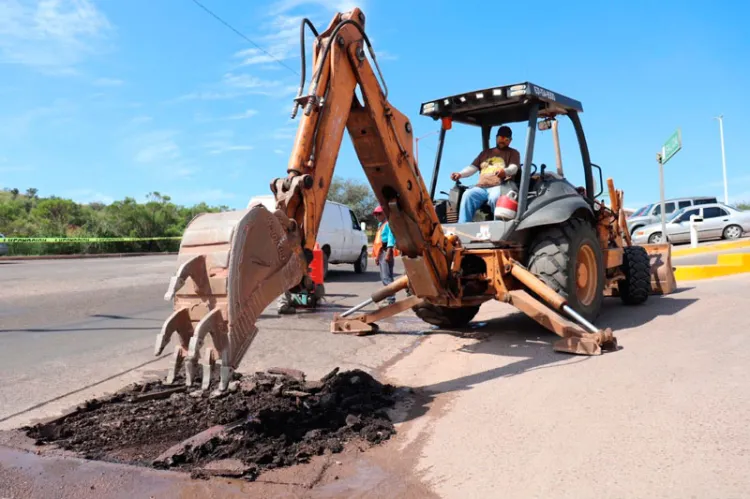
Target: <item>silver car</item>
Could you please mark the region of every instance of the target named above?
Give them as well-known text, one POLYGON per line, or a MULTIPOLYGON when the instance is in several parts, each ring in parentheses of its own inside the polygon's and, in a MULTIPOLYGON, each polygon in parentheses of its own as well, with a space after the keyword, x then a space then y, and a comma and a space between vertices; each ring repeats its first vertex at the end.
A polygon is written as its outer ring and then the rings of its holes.
MULTIPOLYGON (((690 217, 694 215, 704 218, 697 225, 699 241, 720 238, 732 240, 739 238, 745 233, 750 231, 750 212, 738 210, 720 203, 707 204, 683 208, 670 215, 666 222, 666 226, 669 242, 673 243, 690 242, 690 217)), ((655 244, 663 241, 661 222, 647 225, 636 229, 631 235, 635 244, 655 244)))
MULTIPOLYGON (((661 204, 659 202, 647 205, 637 210, 627 218, 627 227, 632 234, 641 228, 648 225, 661 222, 661 204)), ((714 204, 718 202, 716 197, 697 196, 693 197, 666 199, 664 203, 665 213, 668 218, 672 216, 677 211, 681 209, 699 205, 714 204)))

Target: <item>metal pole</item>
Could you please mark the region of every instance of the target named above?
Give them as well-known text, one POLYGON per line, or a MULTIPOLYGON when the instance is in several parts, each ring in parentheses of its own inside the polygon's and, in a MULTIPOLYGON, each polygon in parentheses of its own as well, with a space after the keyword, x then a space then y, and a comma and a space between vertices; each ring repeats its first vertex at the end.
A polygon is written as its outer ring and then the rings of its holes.
POLYGON ((560 177, 564 177, 562 162, 560 145, 558 127, 558 123, 555 119, 552 123, 553 138, 555 153, 557 172, 560 177))
POLYGON ((664 178, 663 165, 662 159, 665 153, 664 148, 662 148, 662 153, 657 155, 657 160, 659 164, 660 190, 661 221, 662 231, 662 243, 668 242, 666 227, 665 200, 664 178))
POLYGON ((445 137, 446 133, 446 129, 441 127, 439 131, 438 146, 431 182, 430 191, 430 195, 431 199, 435 200, 435 194, 437 182, 437 178, 439 173, 439 169, 442 156, 445 137))
POLYGON ((720 127, 721 148, 722 158, 723 177, 724 185, 724 203, 728 205, 728 188, 726 168, 725 151, 724 143, 723 120, 723 115, 719 115, 716 119, 718 119, 720 127))

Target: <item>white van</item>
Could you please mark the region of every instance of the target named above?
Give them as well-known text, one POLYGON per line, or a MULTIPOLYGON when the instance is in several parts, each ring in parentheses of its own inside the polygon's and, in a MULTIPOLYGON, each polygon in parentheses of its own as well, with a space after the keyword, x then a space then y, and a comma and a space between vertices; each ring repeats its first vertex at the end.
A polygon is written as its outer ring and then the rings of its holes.
MULTIPOLYGON (((367 268, 368 256, 367 237, 355 215, 346 205, 326 200, 317 238, 324 255, 324 276, 328 271, 328 263, 337 264, 346 263, 353 264, 355 273, 364 273, 367 268)), ((263 195, 252 198, 247 206, 259 202, 271 211, 275 211, 275 200, 273 195, 263 195)))

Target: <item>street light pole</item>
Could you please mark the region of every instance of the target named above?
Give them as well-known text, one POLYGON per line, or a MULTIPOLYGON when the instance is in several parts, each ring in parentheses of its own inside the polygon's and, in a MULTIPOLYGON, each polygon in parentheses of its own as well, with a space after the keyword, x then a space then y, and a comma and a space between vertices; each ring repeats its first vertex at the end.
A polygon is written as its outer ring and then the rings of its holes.
POLYGON ((724 143, 723 120, 723 115, 720 115, 714 119, 719 120, 720 130, 721 145, 722 159, 723 177, 724 183, 724 203, 728 205, 728 189, 726 168, 725 151, 724 143))

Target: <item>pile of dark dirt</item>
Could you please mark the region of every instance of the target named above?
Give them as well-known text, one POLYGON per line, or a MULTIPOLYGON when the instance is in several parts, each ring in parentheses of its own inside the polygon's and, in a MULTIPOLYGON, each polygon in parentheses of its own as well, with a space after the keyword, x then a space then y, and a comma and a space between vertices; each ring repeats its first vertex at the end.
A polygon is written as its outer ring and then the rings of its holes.
POLYGON ((395 388, 380 383, 364 371, 356 370, 338 373, 338 368, 319 381, 306 381, 303 373, 285 368, 246 376, 235 375, 228 390, 217 396, 215 392, 188 391, 184 385, 155 382, 131 386, 105 399, 90 400, 66 417, 51 422, 23 428, 27 435, 36 440, 37 445, 53 444, 89 459, 191 471, 194 476, 216 475, 237 476, 253 479, 263 470, 306 462, 314 455, 341 452, 346 443, 356 439, 378 445, 396 432, 385 410, 394 404, 395 388))

